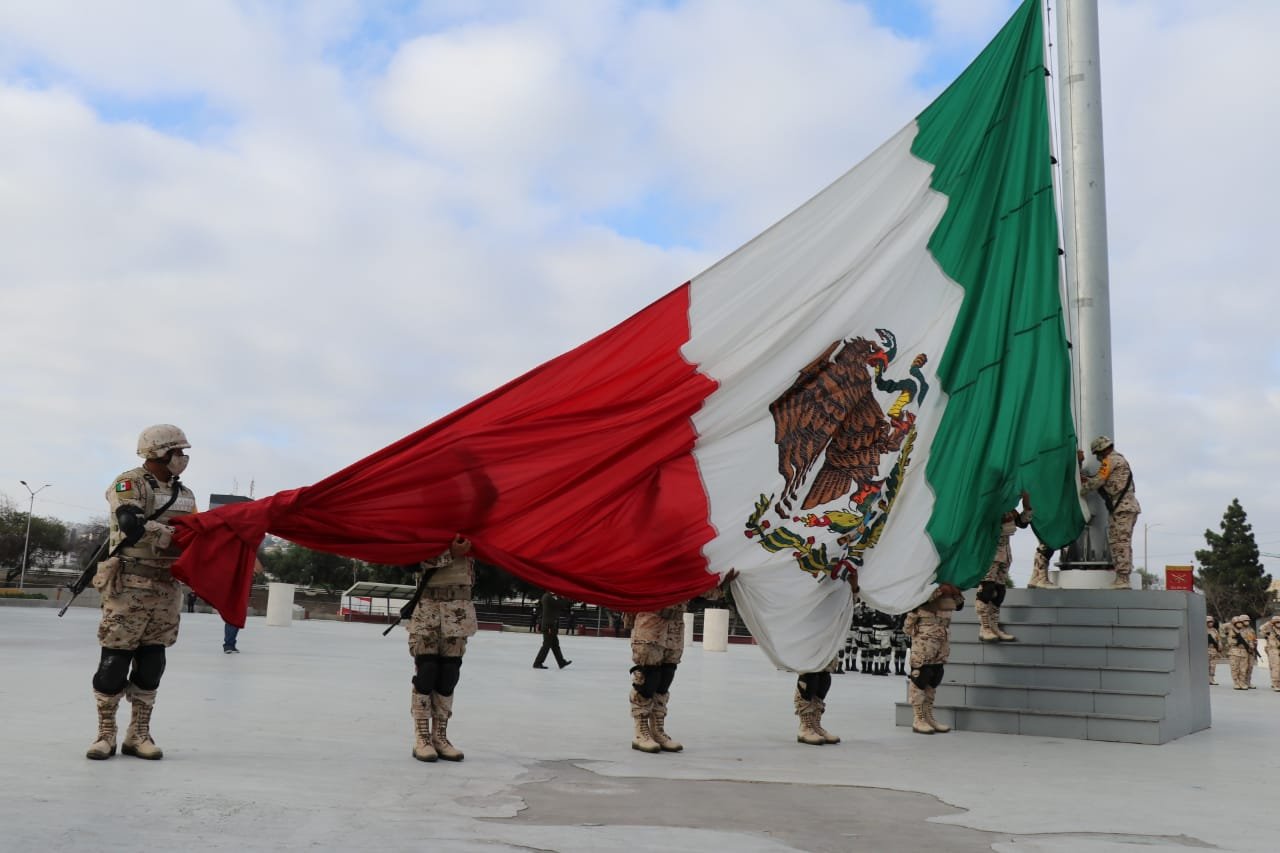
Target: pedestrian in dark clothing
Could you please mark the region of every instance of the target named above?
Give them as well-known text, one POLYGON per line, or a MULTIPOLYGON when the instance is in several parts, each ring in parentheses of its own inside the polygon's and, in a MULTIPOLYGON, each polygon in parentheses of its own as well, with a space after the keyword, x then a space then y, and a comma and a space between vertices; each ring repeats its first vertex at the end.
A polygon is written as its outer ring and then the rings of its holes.
POLYGON ((225 654, 240 653, 235 643, 240 629, 232 624, 224 622, 224 641, 223 648, 225 654))
POLYGON ((542 630, 543 642, 533 664, 533 668, 546 669, 544 662, 549 652, 553 654, 560 669, 568 666, 572 661, 565 659, 561 651, 559 643, 559 622, 560 608, 568 602, 548 592, 543 595, 540 603, 539 614, 542 630))

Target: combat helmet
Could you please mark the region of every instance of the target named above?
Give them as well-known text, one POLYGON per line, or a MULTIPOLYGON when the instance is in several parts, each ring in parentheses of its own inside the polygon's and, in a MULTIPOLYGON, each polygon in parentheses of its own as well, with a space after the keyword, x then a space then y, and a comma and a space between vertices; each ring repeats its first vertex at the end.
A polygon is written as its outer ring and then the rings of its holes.
POLYGON ((137 445, 137 455, 145 460, 162 458, 167 452, 173 449, 187 449, 191 447, 184 432, 179 427, 169 424, 157 424, 143 430, 139 437, 137 445))
POLYGON ((1114 443, 1112 439, 1105 435, 1098 435, 1091 443, 1090 447, 1092 453, 1097 454, 1109 448, 1113 447, 1114 443))

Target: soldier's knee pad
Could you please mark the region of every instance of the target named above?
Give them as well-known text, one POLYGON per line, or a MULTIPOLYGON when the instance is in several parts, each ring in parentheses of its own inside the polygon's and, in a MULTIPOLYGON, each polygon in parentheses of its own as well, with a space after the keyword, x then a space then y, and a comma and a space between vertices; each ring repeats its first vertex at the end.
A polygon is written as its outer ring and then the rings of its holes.
POLYGON ((1001 607, 1005 599, 1007 588, 1004 584, 996 584, 997 588, 995 598, 992 604, 997 607, 1001 607))
POLYGON ((137 688, 147 691, 152 691, 157 689, 166 666, 166 655, 164 646, 156 645, 140 646, 134 654, 132 671, 130 679, 137 688))
POLYGON ((435 692, 443 696, 451 696, 460 679, 460 668, 462 664, 462 657, 441 656, 435 686, 435 692))
POLYGON ((656 694, 664 694, 668 693, 673 682, 677 667, 677 664, 671 663, 665 663, 661 665, 661 670, 658 682, 655 689, 656 694))
POLYGON ((633 688, 638 695, 647 700, 652 698, 656 693, 661 680, 662 665, 647 666, 637 665, 632 667, 630 671, 633 675, 633 688))
POLYGON ((816 693, 816 689, 815 680, 818 673, 803 673, 798 676, 797 685, 801 698, 807 700, 813 697, 816 693))
POLYGON ((439 667, 440 656, 432 654, 415 655, 415 674, 412 681, 415 691, 421 694, 428 695, 434 691, 439 667))
POLYGON ((980 582, 976 596, 977 600, 985 604, 989 604, 993 603, 997 595, 997 590, 1001 585, 993 581, 987 581, 985 580, 980 582))
POLYGON ((824 699, 829 691, 832 681, 830 672, 825 671, 814 674, 813 689, 819 699, 824 699))
POLYGON ((94 690, 105 695, 116 695, 124 690, 128 681, 129 667, 134 655, 133 650, 102 648, 99 666, 92 679, 92 683, 94 690))
POLYGON ((928 669, 928 687, 935 688, 941 684, 944 671, 944 665, 940 663, 926 665, 923 669, 928 669))

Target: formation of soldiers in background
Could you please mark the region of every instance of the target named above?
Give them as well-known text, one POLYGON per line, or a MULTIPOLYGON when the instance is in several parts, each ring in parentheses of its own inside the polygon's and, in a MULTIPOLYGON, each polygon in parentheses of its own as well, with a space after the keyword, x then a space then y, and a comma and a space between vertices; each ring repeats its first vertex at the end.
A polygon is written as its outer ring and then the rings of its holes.
POLYGON ((893 615, 871 608, 860 600, 855 602, 853 616, 844 647, 837 664, 836 673, 860 673, 886 676, 890 674, 891 660, 893 675, 906 675, 907 652, 911 644, 904 628, 906 614, 893 615))

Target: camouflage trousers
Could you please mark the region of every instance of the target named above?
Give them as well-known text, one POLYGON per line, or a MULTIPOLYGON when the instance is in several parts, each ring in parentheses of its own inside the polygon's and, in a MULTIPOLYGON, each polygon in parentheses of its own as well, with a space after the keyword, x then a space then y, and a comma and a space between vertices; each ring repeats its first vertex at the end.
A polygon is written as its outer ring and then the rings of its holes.
MULTIPOLYGON (((682 659, 684 644, 684 629, 683 608, 669 608, 660 612, 644 612, 636 614, 631 641, 632 660, 636 667, 651 667, 667 664, 679 664, 682 659)), ((636 688, 644 684, 646 673, 638 668, 632 674, 633 687, 628 695, 632 717, 638 719, 660 712, 665 716, 669 695, 656 693, 650 698, 643 697, 636 688)))
POLYGON ((408 629, 408 642, 411 655, 436 655, 460 657, 464 654, 468 637, 473 636, 478 630, 474 605, 470 599, 439 601, 423 598, 415 610, 408 629))
MULTIPOLYGON (((912 631, 909 667, 912 675, 917 675, 920 667, 935 664, 945 664, 949 657, 950 647, 950 613, 943 617, 932 615, 921 615, 912 631)), ((921 688, 908 678, 908 698, 910 703, 914 705, 933 700, 936 688, 921 688)))
POLYGON ((151 579, 125 573, 121 578, 123 589, 117 594, 104 594, 102 598, 102 616, 98 630, 98 639, 103 648, 134 650, 142 646, 157 645, 167 647, 174 645, 178 636, 181 605, 181 594, 176 582, 151 579))
POLYGON ((1251 669, 1250 662, 1251 656, 1247 650, 1233 648, 1229 654, 1229 665, 1234 686, 1238 688, 1248 687, 1250 681, 1251 669))
POLYGON ((1127 580, 1133 571, 1132 538, 1138 513, 1130 512, 1118 512, 1110 516, 1107 533, 1108 543, 1112 561, 1118 580, 1127 580))
POLYGON ((1268 648, 1267 655, 1271 680, 1271 685, 1273 689, 1280 689, 1280 649, 1274 648, 1268 648))

